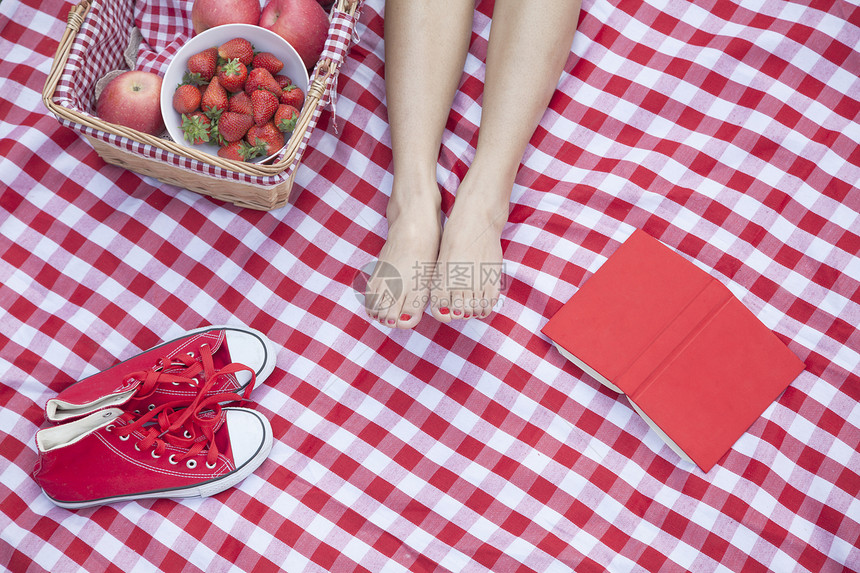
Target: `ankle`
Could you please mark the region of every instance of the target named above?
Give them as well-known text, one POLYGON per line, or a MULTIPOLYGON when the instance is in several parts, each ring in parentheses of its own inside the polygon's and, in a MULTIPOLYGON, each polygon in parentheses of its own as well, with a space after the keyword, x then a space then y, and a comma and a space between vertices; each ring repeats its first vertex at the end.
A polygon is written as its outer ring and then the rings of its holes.
POLYGON ((399 185, 395 181, 386 209, 386 215, 390 223, 399 219, 403 216, 415 219, 425 219, 432 215, 435 221, 439 219, 441 210, 441 194, 435 181, 420 183, 416 180, 411 180, 407 185, 399 185))
POLYGON ((487 209, 494 212, 508 208, 516 174, 516 170, 503 170, 490 165, 473 163, 463 179, 457 191, 455 200, 468 198, 474 207, 487 209))
MULTIPOLYGON (((451 216, 457 213, 466 215, 473 221, 485 227, 491 227, 496 229, 500 232, 507 220, 510 212, 510 196, 512 187, 497 187, 485 180, 478 181, 476 178, 470 181, 464 180, 457 192, 451 216)), ((507 185, 496 183, 496 185, 507 185)))
POLYGON ((466 175, 473 175, 476 181, 480 181, 495 188, 509 190, 512 188, 520 165, 520 161, 501 160, 496 156, 485 150, 477 151, 466 175))

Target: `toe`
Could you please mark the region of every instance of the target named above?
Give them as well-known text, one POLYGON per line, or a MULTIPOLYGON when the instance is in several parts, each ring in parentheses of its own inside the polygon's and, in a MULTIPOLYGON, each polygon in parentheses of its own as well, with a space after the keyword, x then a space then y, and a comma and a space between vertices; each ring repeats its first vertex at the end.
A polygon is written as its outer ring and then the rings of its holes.
POLYGON ((413 293, 405 298, 396 318, 396 328, 409 329, 417 325, 423 313, 428 301, 428 295, 421 293, 413 293))
POLYGON ((386 301, 386 297, 391 295, 376 281, 372 279, 368 281, 365 293, 365 308, 368 316, 374 319, 378 319, 380 315, 384 313, 386 301))
POLYGON ((365 304, 365 309, 367 314, 370 318, 375 319, 378 315, 379 311, 376 302, 376 295, 369 283, 364 294, 365 298, 364 302, 365 304))
POLYGON ((390 309, 396 302, 388 292, 384 292, 381 296, 377 296, 373 302, 372 311, 367 312, 371 317, 384 325, 388 326, 393 323, 389 323, 391 313, 390 309))
POLYGON ((390 328, 394 328, 396 326, 397 322, 398 311, 401 305, 399 304, 393 304, 383 311, 380 315, 379 320, 382 325, 390 328))
POLYGON ((451 294, 451 314, 453 319, 464 319, 466 313, 464 292, 460 291, 453 291, 451 294))
POLYGON ((431 297, 431 312, 435 318, 441 322, 449 322, 453 319, 452 310, 452 302, 449 293, 439 290, 441 291, 434 291, 431 297))
POLYGON ((411 314, 407 312, 403 312, 399 317, 396 322, 395 327, 401 329, 411 329, 415 327, 420 320, 421 314, 417 313, 411 314))
POLYGON ((479 300, 478 314, 479 318, 485 318, 489 316, 492 312, 492 307, 493 305, 491 297, 486 293, 483 293, 482 297, 479 300))
POLYGON ((476 318, 480 317, 481 311, 480 300, 481 302, 481 293, 466 293, 466 297, 465 302, 466 306, 465 310, 466 314, 465 318, 476 318))

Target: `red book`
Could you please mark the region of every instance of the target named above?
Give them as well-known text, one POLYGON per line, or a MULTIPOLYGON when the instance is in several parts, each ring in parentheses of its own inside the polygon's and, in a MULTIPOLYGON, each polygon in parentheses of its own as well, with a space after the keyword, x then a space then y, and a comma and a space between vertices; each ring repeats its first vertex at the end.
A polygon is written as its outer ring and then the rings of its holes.
POLYGON ((805 365, 720 282, 644 232, 637 229, 546 324, 542 330, 568 359, 612 389, 625 394, 637 411, 674 451, 707 472, 801 372, 805 365))

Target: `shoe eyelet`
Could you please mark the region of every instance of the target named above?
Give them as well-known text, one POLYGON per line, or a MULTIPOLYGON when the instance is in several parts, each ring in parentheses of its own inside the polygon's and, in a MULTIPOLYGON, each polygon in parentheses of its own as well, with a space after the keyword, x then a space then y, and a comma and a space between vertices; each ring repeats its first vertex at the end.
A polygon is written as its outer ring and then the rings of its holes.
POLYGON ((135 442, 134 449, 139 452, 141 451, 139 447, 139 445, 140 444, 136 443, 135 442))
POLYGON ((118 438, 122 441, 126 441, 128 440, 130 436, 126 434, 127 435, 119 435, 118 438))
POLYGON ((140 414, 140 410, 139 409, 136 409, 135 408, 134 413, 139 415, 140 414))
POLYGON ((210 465, 207 461, 206 464, 205 464, 208 469, 213 469, 215 468, 217 464, 213 463, 210 465))
POLYGON ((155 409, 155 404, 151 404, 148 406, 148 410, 151 411, 154 409, 155 409))
POLYGON ((187 351, 187 356, 192 357, 190 358, 195 358, 195 353, 190 351, 188 353, 187 351))
POLYGON ((168 459, 168 461, 171 465, 175 465, 179 463, 175 459, 175 454, 171 454, 168 459))
POLYGON ((112 432, 115 427, 113 424, 110 424, 106 426, 105 429, 107 432, 112 432))
POLYGON ((151 453, 151 455, 154 459, 158 459, 162 456, 156 454, 156 451, 153 449, 151 453))
POLYGON ((194 470, 197 466, 197 461, 193 459, 189 459, 186 463, 186 468, 194 470))
POLYGON ((197 377, 193 377, 192 379, 196 385, 199 385, 200 383, 199 379, 197 377))
POLYGON ((186 439, 190 439, 194 436, 187 430, 185 430, 183 434, 183 435, 186 439))

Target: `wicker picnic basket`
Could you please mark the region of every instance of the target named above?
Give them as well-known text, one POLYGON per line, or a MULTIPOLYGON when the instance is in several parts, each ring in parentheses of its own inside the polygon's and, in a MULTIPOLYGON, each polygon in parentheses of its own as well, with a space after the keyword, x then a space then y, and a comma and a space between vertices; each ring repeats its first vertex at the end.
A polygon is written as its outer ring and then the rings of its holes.
POLYGON ((337 0, 331 10, 329 32, 324 51, 311 74, 305 102, 295 128, 284 149, 269 163, 242 163, 180 145, 168 138, 154 136, 102 120, 94 115, 96 82, 112 70, 124 67, 123 61, 134 26, 133 0, 82 0, 69 11, 67 28, 61 39, 42 94, 43 102, 62 124, 82 134, 105 161, 177 186, 241 206, 262 210, 278 208, 287 203, 301 158, 324 107, 335 97, 336 77, 353 40, 359 0, 337 0))

